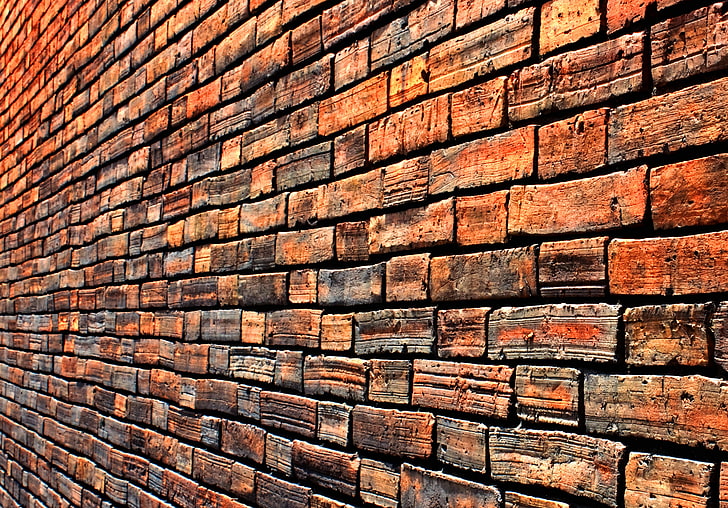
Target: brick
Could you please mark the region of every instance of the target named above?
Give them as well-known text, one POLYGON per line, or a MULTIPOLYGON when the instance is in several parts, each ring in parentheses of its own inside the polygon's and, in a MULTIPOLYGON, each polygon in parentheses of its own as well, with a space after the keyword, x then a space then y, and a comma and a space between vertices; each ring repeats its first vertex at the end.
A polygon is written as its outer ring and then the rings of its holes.
POLYGON ((271 273, 269 274, 245 275, 239 276, 239 304, 244 307, 268 305, 283 305, 286 301, 286 273, 271 273))
POLYGON ((457 255, 432 258, 430 264, 430 296, 433 301, 448 301, 501 298, 522 298, 536 295, 536 268, 535 249, 531 247, 519 248, 471 254, 457 255))
POLYGON ((359 212, 380 208, 382 203, 382 172, 378 168, 366 173, 349 177, 332 182, 322 187, 318 199, 317 213, 319 219, 328 219, 341 217, 359 212))
POLYGON ((594 374, 584 376, 584 403, 587 432, 643 437, 690 446, 701 446, 706 448, 724 450, 728 447, 726 422, 721 413, 725 400, 726 387, 724 381, 695 375, 689 376, 631 375, 602 375, 594 374), (623 418, 628 413, 630 418, 623 418))
POLYGON ((455 86, 477 77, 484 76, 528 59, 532 53, 531 43, 534 21, 534 8, 530 8, 511 14, 494 22, 434 46, 429 52, 430 93, 455 86))
POLYGON ((227 421, 223 421, 221 428, 221 450, 226 453, 251 460, 257 464, 262 464, 264 456, 266 432, 262 429, 256 426, 239 422, 227 421))
POLYGON ((507 242, 507 222, 508 214, 507 205, 509 192, 505 190, 482 195, 472 196, 458 196, 456 202, 456 241, 460 245, 497 244, 507 242))
POLYGON ((579 421, 579 392, 580 372, 576 369, 560 367, 544 367, 520 365, 516 368, 515 387, 517 406, 517 414, 521 419, 538 423, 545 423, 577 427, 579 421))
POLYGON ((571 494, 587 498, 614 507, 618 506, 618 488, 620 477, 620 463, 625 452, 625 446, 619 443, 592 437, 565 433, 558 431, 546 431, 518 429, 491 428, 489 435, 491 466, 491 473, 494 479, 498 480, 558 489, 571 494))
POLYGON ((319 135, 326 136, 360 124, 386 112, 387 108, 387 88, 388 76, 386 72, 373 77, 321 102, 319 108, 319 135), (348 115, 341 115, 340 111, 347 111, 348 115))
POLYGON ((487 473, 487 455, 488 429, 486 425, 473 422, 446 417, 438 416, 436 433, 437 447, 437 457, 439 461, 459 468, 482 473, 487 473))
POLYGON ((207 341, 218 342, 228 342, 239 341, 241 336, 241 310, 225 309, 223 310, 206 310, 202 311, 201 319, 202 339, 207 341))
POLYGON ((509 118, 513 121, 525 120, 542 114, 600 103, 622 95, 643 90, 643 62, 645 39, 644 33, 636 33, 553 57, 541 63, 515 71, 510 77, 508 99, 509 118))
POLYGON ((427 198, 428 177, 430 165, 429 156, 417 157, 386 166, 383 171, 383 200, 381 204, 385 207, 389 207, 423 201, 427 198))
POLYGON ((530 307, 505 307, 492 312, 489 318, 488 333, 488 357, 494 360, 515 359, 554 360, 569 359, 594 362, 613 362, 617 360, 618 331, 621 308, 617 305, 599 304, 555 304, 530 307))
POLYGON ((290 32, 287 32, 242 61, 241 65, 232 69, 224 74, 222 78, 223 94, 223 100, 239 96, 265 83, 274 75, 289 64, 290 49, 290 32))
POLYGON ((429 254, 413 254, 415 255, 403 256, 394 258, 386 263, 386 299, 388 302, 397 301, 422 301, 427 299, 427 287, 429 268, 429 254))
POLYGON ((599 0, 591 0, 577 4, 568 0, 551 0, 542 6, 539 45, 541 55, 545 54, 563 46, 573 43, 596 34, 600 31, 601 17, 599 0))
POLYGON ((541 245, 539 252, 539 278, 540 294, 545 297, 584 296, 603 296, 606 292, 606 247, 608 238, 604 237, 589 239, 570 240, 558 242, 546 242, 541 245))
POLYGON ((504 366, 484 366, 473 364, 418 359, 414 361, 412 401, 413 405, 437 409, 464 412, 493 418, 506 419, 509 413, 511 397, 513 393, 510 383, 514 369, 504 366))
POLYGON ((607 30, 610 34, 619 30, 637 23, 645 18, 649 9, 655 4, 655 0, 607 0, 606 9, 606 16, 607 30))
POLYGON ((404 463, 402 467, 401 480, 401 490, 402 508, 434 508, 440 506, 456 506, 464 508, 473 508, 477 507, 494 508, 501 505, 501 495, 497 488, 465 480, 446 474, 427 470, 404 463))
POLYGON ((312 63, 279 79, 276 84, 275 93, 276 97, 275 102, 276 111, 284 110, 293 106, 298 106, 307 101, 323 95, 330 89, 333 56, 327 55, 322 59, 312 63))
POLYGON ((320 401, 318 405, 317 418, 318 422, 317 431, 317 439, 320 441, 326 441, 344 447, 348 446, 349 442, 349 435, 351 406, 343 403, 320 401))
POLYGON ((279 351, 276 351, 274 382, 275 385, 290 390, 298 392, 302 392, 303 368, 303 353, 300 351, 279 351))
POLYGON ((728 465, 725 461, 720 463, 719 494, 719 504, 720 508, 725 508, 726 504, 728 501, 728 465))
POLYGON ((725 32, 728 20, 723 4, 715 4, 656 24, 651 33, 651 62, 653 82, 658 86, 665 86, 681 79, 711 71, 725 68, 728 63, 728 50, 726 43, 725 32))
POLYGON ((334 226, 316 229, 278 233, 276 244, 276 265, 288 265, 321 263, 333 259, 334 253, 334 226))
POLYGON ((309 508, 312 493, 310 488, 282 480, 261 472, 256 472, 255 480, 256 484, 256 503, 263 508, 278 508, 282 506, 286 506, 292 508, 309 508))
POLYGON ((367 400, 378 402, 385 402, 397 404, 409 404, 410 398, 410 380, 411 362, 408 360, 372 360, 369 362, 370 368, 367 400))
POLYGON ((650 179, 650 199, 652 218, 655 229, 668 229, 689 226, 699 226, 728 223, 728 206, 726 202, 728 194, 721 182, 728 165, 728 155, 717 155, 685 162, 658 167, 651 170, 650 179))
POLYGON ((369 59, 370 41, 368 37, 354 42, 336 53, 334 63, 334 88, 338 90, 356 81, 359 81, 365 78, 369 72, 369 59))
POLYGON ((426 53, 421 55, 417 55, 397 66, 390 71, 389 96, 390 107, 395 108, 412 101, 424 95, 428 92, 429 85, 428 58, 426 53))
POLYGON ((292 475, 292 453, 293 441, 268 433, 267 432, 266 437, 265 454, 266 466, 275 471, 280 472, 289 477, 292 475))
POLYGON ((304 364, 304 390, 307 395, 320 396, 333 396, 353 401, 364 401, 367 390, 367 375, 369 368, 367 361, 356 358, 325 356, 306 356, 304 364))
POLYGON ((505 492, 505 502, 504 506, 507 508, 569 508, 570 505, 566 503, 557 501, 529 496, 513 492, 505 492))
POLYGON ((625 309, 624 316, 626 360, 629 365, 677 365, 706 366, 710 363, 708 320, 710 307, 703 304, 673 304, 669 305, 648 306, 625 309))
POLYGON ((349 504, 343 503, 330 498, 325 497, 317 494, 311 497, 311 508, 353 508, 353 506, 349 504))
POLYGON ((272 38, 280 34, 281 30, 281 24, 283 2, 279 0, 263 11, 259 13, 257 17, 256 46, 260 47, 272 38))
POLYGON ((334 141, 333 171, 335 176, 339 176, 364 166, 367 160, 366 156, 367 140, 366 135, 367 129, 367 125, 362 125, 336 137, 334 141))
POLYGON ((624 172, 561 183, 527 186, 513 186, 510 191, 508 218, 508 232, 512 234, 555 234, 577 232, 602 231, 638 225, 643 222, 647 207, 647 170, 645 166, 624 172), (559 203, 563 205, 555 208, 553 203, 559 203))
POLYGON ((428 191, 431 195, 454 191, 458 189, 474 188, 528 177, 532 175, 534 170, 535 132, 533 127, 528 126, 504 133, 491 136, 443 149, 435 150, 431 156, 431 166, 428 191))
POLYGON ((348 496, 352 497, 356 495, 360 459, 357 455, 333 450, 301 441, 294 441, 293 450, 293 469, 294 475, 297 479, 313 483, 318 486, 334 490, 348 496))
POLYGON ((277 159, 276 164, 276 187, 278 191, 294 188, 304 184, 311 183, 323 180, 330 176, 331 156, 332 143, 325 142, 310 147, 301 149, 277 159))
POLYGON ((382 409, 366 406, 356 405, 352 413, 353 442, 355 446, 362 450, 409 458, 428 458, 432 452, 434 427, 435 419, 430 413, 401 411, 390 409, 382 409))
POLYGON ((268 156, 281 150, 287 148, 291 145, 291 126, 288 117, 280 117, 262 125, 243 132, 241 139, 241 154, 240 163, 244 165, 268 156))
POLYGON ((448 199, 427 206, 376 216, 370 220, 369 231, 369 254, 378 254, 440 245, 452 242, 454 234, 454 199, 448 199))
POLYGON ((215 69, 219 75, 241 58, 251 52, 255 48, 256 18, 252 18, 238 28, 234 30, 224 39, 219 43, 215 51, 215 69))
POLYGON ((376 311, 355 313, 355 330, 354 343, 356 355, 362 355, 380 353, 430 353, 434 344, 434 322, 435 316, 434 307, 418 309, 388 309, 376 311))
POLYGON ((707 83, 691 86, 677 91, 616 108, 610 115, 608 146, 608 158, 610 164, 666 153, 670 153, 687 148, 722 141, 728 138, 728 132, 721 121, 722 116, 728 96, 728 77, 707 83), (696 115, 690 123, 676 123, 675 119, 682 116, 685 111, 693 111, 696 115))
POLYGON ((289 279, 289 284, 288 293, 290 302, 298 304, 313 304, 317 303, 317 279, 318 273, 316 270, 304 269, 302 270, 295 270, 291 272, 289 279))
POLYGON ((720 292, 726 290, 728 267, 726 263, 725 247, 728 236, 723 231, 682 237, 635 240, 615 240, 610 242, 608 250, 609 284, 611 294, 646 294, 679 295, 720 292))
POLYGON ((491 16, 506 7, 506 0, 495 0, 487 2, 483 2, 479 0, 457 0, 456 23, 456 27, 458 30, 466 26, 491 16))
POLYGON ((481 84, 476 85, 452 94, 451 101, 451 110, 452 134, 456 137, 505 127, 507 123, 506 92, 506 77, 499 77, 481 84))
POLYGON ((484 355, 486 351, 486 331, 488 316, 490 309, 485 307, 482 308, 450 309, 439 310, 437 317, 437 347, 438 355, 445 358, 456 357, 479 357, 484 355))
POLYGON ((261 424, 266 427, 291 432, 309 438, 315 438, 316 428, 317 401, 300 396, 264 391, 261 394, 261 424))
POLYGON ((323 351, 348 351, 351 347, 353 336, 353 314, 323 314, 321 321, 321 329, 320 346, 323 351))
POLYGON ((208 369, 208 361, 209 345, 191 344, 182 344, 178 343, 175 348, 174 355, 174 370, 176 371, 199 374, 206 374, 208 369))
POLYGON ((262 232, 285 225, 285 214, 287 197, 288 193, 283 193, 271 198, 253 203, 244 203, 240 205, 240 220, 239 229, 241 234, 262 232))
POLYGON ((403 16, 374 31, 371 37, 371 66, 374 71, 384 66, 389 65, 424 48, 448 35, 452 29, 455 3, 451 0, 436 0, 421 5, 403 16))
POLYGON ((351 306, 382 302, 384 297, 385 263, 373 265, 339 269, 319 269, 318 290, 318 299, 320 304, 326 306, 335 306, 340 305, 351 306))
POLYGON ((286 309, 268 313, 266 323, 266 344, 275 346, 302 347, 313 348, 318 347, 322 311, 311 309, 286 309))
POLYGON ((327 49, 344 39, 362 31, 376 21, 391 12, 392 0, 369 0, 363 5, 357 1, 351 0, 345 0, 325 10, 322 17, 324 45, 327 49))
POLYGON ((630 453, 625 471, 626 487, 624 495, 625 506, 630 508, 647 505, 656 506, 673 506, 677 504, 682 506, 695 508, 708 506, 713 493, 710 484, 714 468, 714 464, 645 453, 630 453))
POLYGON ((229 358, 229 372, 233 377, 263 383, 272 383, 274 379, 275 367, 275 352, 266 348, 258 347, 236 347, 230 349, 229 358))
POLYGON ((292 64, 295 65, 321 53, 323 49, 321 25, 321 16, 317 16, 310 20, 293 29, 291 37, 292 64))
POLYGON ((538 174, 541 179, 550 179, 561 175, 586 173, 603 167, 607 162, 607 138, 608 110, 600 109, 585 112, 576 116, 541 127, 538 132, 539 141, 538 154, 538 174))
POLYGON ((363 458, 360 464, 360 477, 359 486, 360 496, 363 502, 386 508, 397 508, 399 505, 399 485, 400 481, 399 468, 387 463, 363 458))
POLYGON ((433 144, 446 141, 448 136, 448 129, 449 97, 445 95, 423 101, 402 111, 392 114, 370 124, 368 129, 369 151, 369 159, 375 162, 386 159, 399 154, 404 154, 421 149, 433 144))
POLYGON ((714 362, 725 370, 728 370, 728 302, 720 302, 711 315, 709 325, 714 338, 714 362))

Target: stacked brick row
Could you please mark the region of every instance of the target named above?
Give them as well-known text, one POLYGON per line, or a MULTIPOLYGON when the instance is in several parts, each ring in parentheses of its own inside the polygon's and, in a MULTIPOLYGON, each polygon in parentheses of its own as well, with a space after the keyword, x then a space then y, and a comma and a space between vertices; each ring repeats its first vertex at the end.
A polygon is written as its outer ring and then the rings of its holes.
POLYGON ((677 0, 325 0, 26 0, 0 6, 0 506, 295 508, 483 506, 505 508, 728 506, 728 3, 677 0))

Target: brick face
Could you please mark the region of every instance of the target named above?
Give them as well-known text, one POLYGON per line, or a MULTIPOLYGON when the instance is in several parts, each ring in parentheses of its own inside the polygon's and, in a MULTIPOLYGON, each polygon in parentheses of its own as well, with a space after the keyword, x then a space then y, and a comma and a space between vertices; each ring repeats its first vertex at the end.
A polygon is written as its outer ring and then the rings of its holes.
POLYGON ((728 363, 728 194, 726 181, 728 128, 728 3, 661 0, 15 0, 0 9, 0 507, 99 507, 427 508, 728 507, 728 424, 725 416, 728 363))

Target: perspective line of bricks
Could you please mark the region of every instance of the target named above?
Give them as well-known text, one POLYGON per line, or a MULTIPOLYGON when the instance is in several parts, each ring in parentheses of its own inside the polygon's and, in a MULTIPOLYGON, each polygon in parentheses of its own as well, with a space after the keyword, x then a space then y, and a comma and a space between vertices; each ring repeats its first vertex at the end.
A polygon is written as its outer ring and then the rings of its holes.
POLYGON ((5 508, 245 508, 728 508, 728 2, 685 0, 0 0, 0 507, 5 508))

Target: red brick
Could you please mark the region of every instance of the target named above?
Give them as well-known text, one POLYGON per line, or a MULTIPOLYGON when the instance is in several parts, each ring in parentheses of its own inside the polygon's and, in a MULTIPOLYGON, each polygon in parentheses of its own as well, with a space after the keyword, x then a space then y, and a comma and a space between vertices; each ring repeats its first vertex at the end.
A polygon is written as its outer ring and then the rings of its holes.
POLYGON ((268 313, 266 321, 266 344, 276 346, 292 346, 313 348, 318 347, 322 311, 310 309, 286 309, 268 313))
POLYGON ((507 221, 508 215, 507 206, 509 191, 498 191, 489 194, 474 196, 458 196, 456 203, 456 241, 460 245, 495 244, 504 243, 507 239, 507 221))
POLYGON ((486 331, 489 308, 446 309, 438 311, 437 322, 437 349, 439 357, 479 357, 484 355, 486 350, 486 331))
POLYGON ((334 143, 333 171, 335 176, 339 176, 364 166, 366 162, 366 155, 367 141, 366 137, 367 125, 360 126, 336 137, 334 143))
POLYGON ((452 133, 454 137, 506 127, 507 122, 506 95, 506 78, 500 77, 482 84, 476 85, 451 95, 451 109, 452 133))
POLYGON ((293 450, 293 470, 295 478, 326 488, 334 490, 351 497, 356 495, 360 460, 357 455, 328 449, 301 441, 294 441, 293 450))
POLYGON ((412 101, 428 92, 429 73, 428 72, 428 59, 426 54, 424 55, 418 55, 392 69, 390 74, 389 95, 389 99, 390 107, 395 108, 404 104, 412 101))
POLYGON ((334 227, 327 227, 309 230, 285 232, 278 233, 276 245, 276 264, 283 265, 319 263, 333 259, 334 255, 334 227))
POLYGON ((589 0, 576 3, 570 0, 550 0, 542 6, 541 14, 540 37, 539 41, 540 51, 542 55, 550 52, 558 48, 578 41, 596 34, 600 31, 601 19, 600 4, 598 0, 589 0))
POLYGON ((407 464, 403 464, 401 476, 401 488, 402 508, 434 508, 440 506, 455 506, 463 508, 495 508, 501 505, 501 497, 500 492, 497 488, 462 479, 446 474, 427 470, 407 464))
POLYGON ((510 234, 549 234, 575 232, 600 231, 638 225, 644 221, 647 204, 647 167, 641 167, 629 171, 563 183, 529 186, 515 186, 511 188, 510 193, 508 220, 508 229, 510 234), (554 207, 554 203, 559 203, 560 207, 554 207))
POLYGON ((351 347, 353 336, 353 314, 323 314, 321 322, 321 332, 320 345, 322 350, 327 351, 348 351, 351 347))
POLYGON ((541 243, 538 260, 540 295, 546 297, 577 296, 602 296, 606 294, 606 275, 607 271, 606 260, 607 237, 541 243))
POLYGON ((434 342, 434 327, 435 313, 433 307, 418 309, 389 309, 359 313, 355 314, 355 351, 357 355, 363 355, 377 353, 431 353, 434 342))
POLYGON ((457 0, 456 28, 459 29, 483 19, 491 16, 506 7, 506 0, 494 0, 486 2, 479 0, 457 0))
POLYGON ((309 58, 320 54, 323 50, 321 23, 321 15, 314 18, 293 29, 291 37, 292 63, 295 65, 309 58))
POLYGON ((399 468, 387 463, 369 459, 362 459, 360 467, 360 479, 359 483, 360 497, 364 502, 387 508, 397 508, 399 504, 399 485, 400 479, 399 468))
POLYGON ((360 32, 390 12, 392 7, 392 0, 369 0, 364 6, 357 0, 345 0, 323 11, 323 30, 324 46, 328 49, 340 41, 352 35, 360 32))
POLYGON ((427 458, 432 454, 433 436, 435 419, 431 413, 401 411, 390 409, 382 409, 358 405, 354 409, 352 415, 353 440, 356 447, 362 450, 409 458, 427 458))
POLYGON ((364 261, 368 260, 369 256, 368 246, 369 242, 368 233, 368 221, 361 221, 357 222, 343 222, 336 225, 336 253, 338 261, 364 261))
POLYGON ((363 80, 369 74, 369 56, 370 42, 368 37, 354 42, 336 53, 334 64, 334 86, 337 91, 353 82, 363 80))
POLYGON ((415 255, 396 257, 387 262, 386 267, 386 299, 388 302, 395 301, 423 301, 427 299, 427 286, 429 271, 429 254, 415 254, 415 255))
POLYGON ((609 34, 620 30, 623 28, 628 27, 646 18, 648 10, 654 5, 655 0, 607 0, 606 9, 606 14, 607 30, 609 34))
POLYGON ((543 367, 519 365, 516 369, 515 388, 517 404, 517 414, 522 420, 537 422, 577 427, 579 421, 579 395, 580 373, 577 369, 558 367, 543 367))
POLYGON ((395 404, 409 404, 410 398, 410 380, 411 362, 408 360, 371 360, 368 391, 367 397, 370 401, 394 403, 395 404))
POLYGON ((384 72, 330 98, 323 100, 319 106, 319 135, 326 136, 359 124, 381 114, 385 113, 387 109, 387 90, 388 74, 384 72), (348 115, 341 115, 340 111, 347 111, 348 115))
POLYGON ((440 245, 452 242, 454 234, 454 200, 449 199, 423 207, 411 209, 400 212, 395 212, 371 218, 369 229, 369 254, 378 254, 440 245))
POLYGON ((409 159, 384 167, 383 183, 383 199, 382 206, 387 207, 396 206, 425 200, 427 196, 428 178, 430 163, 429 157, 425 156, 413 159, 409 159))
POLYGON ((266 434, 264 430, 253 425, 230 421, 223 421, 221 429, 221 451, 250 460, 260 465, 263 461, 265 446, 265 438, 266 434))
POLYGON ((460 468, 483 473, 487 473, 487 426, 473 422, 438 416, 437 421, 437 456, 439 461, 460 468))
POLYGON ((316 270, 304 269, 302 270, 296 270, 292 271, 289 277, 289 282, 288 295, 290 303, 303 304, 313 304, 317 303, 317 281, 318 273, 316 270))
POLYGON ((262 391, 261 396, 261 423, 267 427, 293 433, 310 438, 314 438, 316 430, 316 415, 317 401, 303 397, 281 393, 262 391))
POLYGON ((353 358, 325 356, 307 356, 304 363, 304 390, 307 395, 320 396, 332 396, 354 401, 363 401, 367 390, 367 382, 368 362, 364 360, 353 358))

